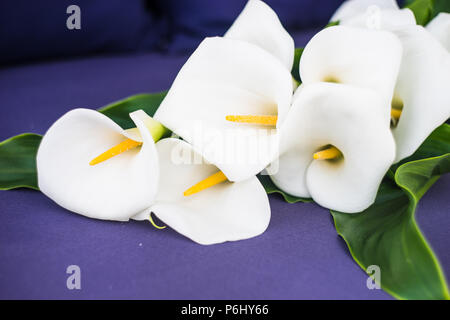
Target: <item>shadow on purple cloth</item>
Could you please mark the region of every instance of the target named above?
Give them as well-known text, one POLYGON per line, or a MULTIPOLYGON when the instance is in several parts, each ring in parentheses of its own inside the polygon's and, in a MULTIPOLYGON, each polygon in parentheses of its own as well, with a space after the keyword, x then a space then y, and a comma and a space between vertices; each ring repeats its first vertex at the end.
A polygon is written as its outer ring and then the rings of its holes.
MULTIPOLYGON (((68 57, 119 52, 147 52, 178 53, 185 54, 193 51, 205 36, 222 36, 245 6, 247 0, 212 1, 208 0, 137 0, 133 1, 119 0, 79 0, 75 1, 63 0, 56 1, 46 0, 35 2, 23 0, 8 0, 0 2, 0 64, 25 63, 45 59, 63 59, 68 57), (80 9, 81 30, 69 30, 66 26, 66 21, 71 14, 66 13, 67 7, 73 4, 78 5, 80 9)), ((268 0, 267 3, 272 6, 289 32, 295 33, 318 29, 324 27, 334 11, 342 1, 338 0, 268 0)))
MULTIPOLYGON (((210 246, 198 245, 170 229, 156 230, 147 222, 118 223, 93 220, 66 211, 38 192, 28 190, 0 191, 0 299, 29 298, 59 298, 92 299, 96 298, 177 299, 391 299, 383 290, 369 290, 366 286, 367 276, 351 258, 342 240, 337 235, 327 210, 314 204, 287 204, 277 196, 271 196, 272 218, 267 231, 262 235, 253 239, 210 246), (66 267, 77 264, 81 269, 81 290, 68 290, 66 286, 66 267)), ((16 67, 0 70, 0 140, 24 132, 44 133, 55 120, 69 110, 76 107, 97 108, 115 100, 137 93, 161 91, 169 87, 187 57, 170 57, 154 53, 124 56, 108 56, 16 67)), ((450 216, 450 206, 447 195, 450 189, 450 178, 446 176, 440 179, 425 195, 418 208, 418 221, 442 263, 445 272, 450 275, 450 254, 448 247, 450 216)))
POLYGON ((154 13, 146 9, 145 1, 112 0, 108 1, 100 0, 44 0, 40 1, 14 0, 5 0, 0 2, 0 64, 4 64, 29 61, 34 61, 45 58, 63 58, 90 54, 110 52, 126 52, 142 50, 154 50, 158 47, 162 37, 167 36, 164 21, 155 17, 154 13), (69 30, 66 26, 66 21, 71 14, 65 12, 70 5, 78 5, 80 9, 81 30, 69 30))

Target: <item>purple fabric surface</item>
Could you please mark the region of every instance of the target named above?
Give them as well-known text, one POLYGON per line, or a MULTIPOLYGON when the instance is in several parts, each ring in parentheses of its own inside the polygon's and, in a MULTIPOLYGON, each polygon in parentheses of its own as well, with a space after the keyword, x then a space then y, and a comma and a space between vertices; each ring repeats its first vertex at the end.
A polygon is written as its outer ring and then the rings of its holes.
MULTIPOLYGON (((66 211, 38 192, 27 190, 0 191, 0 298, 79 298, 224 299, 391 299, 383 290, 367 290, 366 275, 352 259, 343 240, 338 237, 328 211, 314 204, 287 204, 278 196, 270 196, 272 219, 266 233, 253 239, 210 246, 200 246, 169 229, 157 230, 145 222, 118 223, 93 220, 66 211), (66 285, 66 267, 74 264, 81 267, 81 290, 67 290, 66 285)), ((0 70, 0 140, 24 132, 42 133, 61 115, 75 107, 97 108, 115 100, 137 93, 163 90, 168 88, 187 57, 167 57, 155 54, 101 57, 18 67, 0 70)), ((450 189, 450 178, 446 176, 440 179, 429 191, 420 203, 418 210, 418 221, 442 263, 445 272, 450 275, 450 254, 448 247, 450 216, 450 204, 447 196, 450 189)))

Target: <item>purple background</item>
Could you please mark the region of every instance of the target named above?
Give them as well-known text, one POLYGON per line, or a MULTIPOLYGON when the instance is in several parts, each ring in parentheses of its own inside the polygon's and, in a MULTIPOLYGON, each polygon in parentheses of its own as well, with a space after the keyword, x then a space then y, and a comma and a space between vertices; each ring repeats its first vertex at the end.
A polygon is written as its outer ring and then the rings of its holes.
MULTIPOLYGON (((29 190, 0 191, 0 299, 27 298, 77 298, 218 299, 391 299, 383 290, 367 290, 366 275, 352 259, 343 240, 338 237, 328 211, 314 204, 287 204, 278 196, 271 196, 272 219, 266 233, 253 239, 210 246, 200 246, 169 229, 157 230, 145 222, 118 223, 93 220, 66 211, 38 192, 29 190), (80 265, 82 274, 82 289, 69 291, 66 287, 66 267, 73 264, 80 265)), ((43 133, 58 118, 72 108, 81 107, 94 109, 129 95, 144 92, 155 92, 168 89, 179 69, 188 57, 183 50, 189 52, 207 29, 217 27, 219 33, 240 8, 244 1, 232 1, 227 13, 217 5, 205 9, 203 0, 189 0, 191 10, 185 11, 173 5, 175 0, 166 1, 169 19, 163 24, 157 16, 158 26, 167 26, 172 33, 164 48, 154 52, 110 50, 117 53, 100 53, 87 47, 82 49, 98 55, 43 62, 4 67, 0 72, 0 140, 25 132, 43 133), (227 17, 209 21, 214 14, 214 9, 227 17), (198 14, 191 19, 179 15, 184 13, 198 14), (203 8, 201 12, 195 10, 194 4, 203 8)), ((419 224, 441 261, 446 274, 450 274, 449 227, 450 223, 448 193, 450 186, 450 178, 446 176, 438 181, 420 201, 417 215, 419 224)), ((297 46, 302 46, 323 24, 323 18, 301 25, 287 5, 293 1, 270 1, 279 5, 280 16, 294 35, 297 46)), ((20 58, 27 57, 32 59, 54 54, 37 47, 46 43, 43 38, 32 47, 10 40, 6 47, 10 46, 9 57, 21 52, 20 58)), ((316 16, 310 12, 315 8, 312 1, 296 1, 304 6, 303 16, 311 18, 316 16)), ((341 1, 319 0, 329 5, 321 9, 327 17, 341 1)), ((72 51, 70 47, 64 47, 69 55, 72 51)), ((88 35, 93 39, 100 35, 88 35)))

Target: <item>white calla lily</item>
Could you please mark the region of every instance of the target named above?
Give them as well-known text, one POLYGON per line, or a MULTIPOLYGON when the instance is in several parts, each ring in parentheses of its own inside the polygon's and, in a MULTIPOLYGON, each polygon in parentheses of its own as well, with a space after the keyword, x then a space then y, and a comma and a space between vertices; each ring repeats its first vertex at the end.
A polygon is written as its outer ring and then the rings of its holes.
POLYGON ((416 24, 415 16, 410 9, 400 9, 396 1, 394 0, 348 0, 343 3, 336 11, 330 20, 330 22, 339 21, 340 26, 341 25, 356 27, 367 27, 377 29, 390 29, 398 26, 407 25, 412 25, 416 24))
POLYGON ((421 26, 408 26, 394 31, 401 41, 404 48, 402 63, 394 95, 402 102, 402 112, 397 124, 392 130, 397 144, 397 152, 396 161, 399 161, 415 152, 431 132, 450 117, 450 94, 449 87, 450 79, 450 54, 434 37, 421 26))
POLYGON ((240 181, 250 178, 262 170, 278 155, 278 137, 274 126, 235 123, 227 120, 235 115, 263 115, 278 116, 277 128, 286 116, 290 105, 293 89, 291 74, 273 55, 254 45, 243 41, 224 38, 206 38, 200 45, 180 71, 168 93, 155 115, 155 119, 193 145, 207 160, 215 165, 232 181, 240 181), (260 150, 251 151, 254 146, 260 150))
POLYGON ((187 143, 181 140, 170 138, 161 140, 155 143, 163 134, 164 128, 141 110, 129 114, 137 128, 124 130, 103 114, 89 109, 76 109, 69 112, 55 122, 43 137, 37 156, 37 166, 39 187, 44 194, 66 209, 92 218, 108 220, 126 221, 132 218, 138 220, 149 220, 154 224, 149 213, 153 212, 166 223, 182 234, 201 244, 208 244, 245 239, 259 235, 266 229, 270 220, 270 209, 267 194, 256 176, 239 183, 229 183, 219 170, 219 178, 211 186, 205 185, 204 179, 219 169, 209 164, 187 143))
POLYGON ((450 51, 450 13, 441 12, 432 20, 426 25, 426 29, 448 50, 446 51, 450 51))
POLYGON ((374 91, 350 85, 327 83, 316 83, 300 87, 301 92, 295 96, 290 113, 281 130, 282 142, 278 172, 270 176, 274 183, 281 189, 292 195, 302 197, 312 197, 318 204, 331 209, 349 213, 360 212, 372 204, 375 198, 380 182, 392 163, 395 156, 395 144, 388 126, 386 126, 382 98, 374 91))
POLYGON ((300 61, 300 76, 304 85, 320 82, 336 82, 374 90, 381 95, 384 100, 383 108, 386 124, 389 124, 392 97, 401 61, 402 48, 400 42, 395 36, 388 32, 340 26, 335 26, 324 29, 314 36, 305 48, 300 61))
POLYGON ((450 80, 450 55, 444 47, 450 37, 450 27, 448 15, 439 15, 427 28, 427 32, 423 27, 415 25, 415 19, 400 18, 402 14, 406 16, 401 10, 395 8, 396 4, 389 5, 387 1, 373 0, 352 0, 344 3, 334 16, 341 17, 341 24, 364 28, 369 27, 364 24, 350 23, 356 21, 369 6, 374 5, 391 11, 380 10, 379 15, 383 21, 390 21, 389 23, 381 24, 379 28, 390 32, 399 38, 402 48, 402 55, 401 64, 392 102, 392 130, 396 143, 397 153, 395 163, 413 154, 430 133, 437 127, 448 119, 450 115, 450 92, 447 87, 450 80))
POLYGON ((281 61, 287 70, 291 70, 293 64, 295 44, 292 38, 282 25, 276 13, 266 4, 259 0, 249 0, 244 9, 227 32, 225 33, 224 37, 249 42, 260 47, 273 55, 281 61))
POLYGON ((146 125, 148 117, 142 110, 129 114, 138 129, 129 132, 121 128, 109 118, 98 112, 86 109, 76 109, 67 113, 53 124, 42 139, 37 155, 37 163, 38 183, 41 191, 61 206, 69 210, 92 218, 125 221, 135 214, 149 207, 153 202, 157 189, 159 176, 158 159, 153 138, 146 125), (123 153, 94 166, 89 163, 103 151, 108 149, 128 139, 138 142, 141 146, 123 153))
POLYGON ((224 37, 208 38, 204 40, 182 68, 163 102, 155 114, 155 118, 191 144, 210 162, 217 166, 227 177, 230 181, 242 181, 256 175, 278 156, 278 135, 276 130, 284 120, 289 108, 294 86, 290 72, 294 55, 294 43, 271 8, 259 0, 251 0, 224 37), (254 22, 261 21, 261 25, 254 22))
POLYGON ((267 195, 263 187, 257 178, 253 177, 241 182, 223 182, 189 196, 184 196, 183 193, 194 184, 217 172, 219 168, 207 163, 188 143, 177 139, 169 138, 158 141, 156 145, 159 157, 161 177, 157 196, 153 205, 149 209, 133 218, 139 220, 148 219, 151 211, 166 224, 187 237, 198 243, 206 245, 255 237, 265 231, 270 221, 270 208, 267 195), (182 162, 189 155, 188 160, 197 159, 198 163, 182 162))

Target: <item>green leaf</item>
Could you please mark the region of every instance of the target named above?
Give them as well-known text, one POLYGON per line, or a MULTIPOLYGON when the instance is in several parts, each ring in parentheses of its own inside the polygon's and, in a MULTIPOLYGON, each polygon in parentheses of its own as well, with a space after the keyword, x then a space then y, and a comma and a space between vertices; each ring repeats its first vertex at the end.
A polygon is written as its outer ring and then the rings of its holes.
POLYGON ((294 57, 294 61, 293 66, 291 72, 293 78, 300 83, 301 83, 301 80, 299 72, 299 64, 301 56, 303 52, 304 48, 296 48, 295 50, 294 57))
POLYGON ((151 94, 140 94, 134 95, 124 99, 114 102, 97 110, 110 118, 123 128, 126 129, 131 128, 135 126, 133 122, 129 117, 129 113, 141 109, 146 112, 149 116, 153 116, 167 93, 167 91, 151 94))
POLYGON ((390 172, 394 173, 399 166, 405 163, 417 160, 439 156, 450 152, 450 125, 445 123, 444 123, 433 131, 422 144, 417 150, 414 154, 404 159, 399 163, 392 166, 390 172))
POLYGON ((438 13, 443 12, 450 13, 450 1, 446 0, 434 0, 434 6, 432 16, 433 19, 438 13))
POLYGON ((35 158, 39 144, 42 138, 40 135, 29 133, 25 133, 6 140, 0 143, 0 190, 7 190, 22 187, 38 190, 35 158))
POLYGON ((450 1, 446 0, 405 0, 405 8, 410 8, 414 13, 418 24, 425 25, 437 15, 442 12, 450 13, 450 1))
POLYGON ((268 175, 264 175, 261 174, 257 175, 257 176, 261 183, 264 187, 267 194, 271 194, 276 193, 281 194, 286 202, 290 203, 305 202, 312 202, 313 200, 309 198, 303 198, 290 195, 287 193, 278 188, 272 181, 268 175))
MULTIPOLYGON (((30 134, 26 133, 11 138, 0 143, 0 190, 6 190, 23 187, 38 190, 36 167, 35 161, 37 152, 42 136, 35 134, 30 134)), ((134 95, 101 108, 98 111, 109 117, 124 129, 134 127, 134 124, 129 117, 129 113, 141 109, 151 116, 153 116, 166 94, 166 92, 151 94, 142 94, 134 95)), ((166 130, 162 138, 170 135, 170 131, 166 130)))
POLYGON ((432 0, 416 0, 407 5, 406 8, 408 8, 412 10, 416 19, 417 24, 424 26, 432 19, 433 9, 434 5, 434 1, 432 0))
POLYGON ((328 23, 325 27, 326 28, 339 25, 340 23, 339 19, 338 21, 332 21, 328 23))
POLYGON ((446 153, 450 153, 450 125, 445 123, 444 123, 433 131, 422 144, 415 153, 403 161, 403 163, 410 162, 410 161, 439 156, 446 153))
POLYGON ((363 212, 356 214, 348 214, 331 211, 338 234, 344 238, 355 261, 365 270, 371 265, 379 265, 381 272, 381 285, 383 289, 395 297, 401 299, 450 299, 448 288, 443 272, 435 255, 417 226, 415 219, 415 212, 418 202, 423 195, 441 175, 450 172, 450 153, 441 156, 409 162, 400 166, 395 174, 395 181, 386 178, 381 185, 375 203, 363 212))

